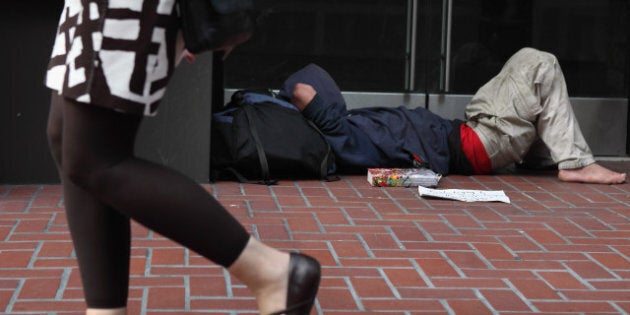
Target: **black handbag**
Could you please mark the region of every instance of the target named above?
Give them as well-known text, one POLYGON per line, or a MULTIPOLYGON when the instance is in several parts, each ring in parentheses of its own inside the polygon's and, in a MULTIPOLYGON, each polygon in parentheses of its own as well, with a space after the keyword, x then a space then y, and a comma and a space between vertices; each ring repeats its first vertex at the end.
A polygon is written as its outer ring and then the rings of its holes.
POLYGON ((192 53, 200 53, 205 51, 222 50, 228 49, 244 42, 250 38, 256 25, 253 0, 179 0, 179 6, 182 32, 186 49, 192 53))

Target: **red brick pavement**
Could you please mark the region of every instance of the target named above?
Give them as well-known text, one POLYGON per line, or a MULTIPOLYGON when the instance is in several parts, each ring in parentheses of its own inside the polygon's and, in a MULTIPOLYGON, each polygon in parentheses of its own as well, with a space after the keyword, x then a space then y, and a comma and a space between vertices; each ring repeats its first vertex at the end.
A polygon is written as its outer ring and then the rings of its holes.
MULTIPOLYGON (((316 257, 323 263, 323 281, 313 314, 515 314, 630 314, 630 184, 612 186, 561 183, 548 174, 470 177, 452 176, 442 179, 441 188, 498 189, 506 191, 513 203, 469 203, 421 198, 413 188, 375 188, 368 185, 363 176, 345 176, 339 182, 287 181, 271 187, 224 182, 205 186, 257 237, 274 246, 287 250, 300 250, 316 257)), ((5 186, 0 187, 0 314, 81 314, 84 307, 78 274, 63 212, 63 204, 60 187, 55 185, 5 186)), ((129 314, 255 314, 255 303, 247 289, 220 268, 207 262, 199 256, 140 226, 134 224, 129 314)))

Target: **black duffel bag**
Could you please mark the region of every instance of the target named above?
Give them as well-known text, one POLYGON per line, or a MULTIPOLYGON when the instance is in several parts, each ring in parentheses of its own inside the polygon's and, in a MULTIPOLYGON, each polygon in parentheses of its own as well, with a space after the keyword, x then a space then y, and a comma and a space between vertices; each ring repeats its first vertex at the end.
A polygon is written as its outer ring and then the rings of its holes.
POLYGON ((244 91, 236 91, 223 111, 213 114, 211 144, 211 180, 235 179, 241 182, 268 184, 275 184, 278 179, 313 179, 336 180, 332 175, 335 171, 334 155, 329 144, 316 126, 308 120, 291 104, 268 94, 244 91))

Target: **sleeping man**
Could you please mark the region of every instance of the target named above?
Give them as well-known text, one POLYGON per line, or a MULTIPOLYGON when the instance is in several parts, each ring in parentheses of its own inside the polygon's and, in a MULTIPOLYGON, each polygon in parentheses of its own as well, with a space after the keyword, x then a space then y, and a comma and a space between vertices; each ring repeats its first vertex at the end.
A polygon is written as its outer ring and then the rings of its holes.
POLYGON ((530 157, 547 156, 558 168, 558 178, 562 181, 607 184, 619 184, 625 182, 626 174, 610 170, 596 163, 590 149, 583 136, 570 104, 563 75, 555 55, 525 47, 511 57, 504 66, 500 73, 479 89, 465 109, 466 121, 444 119, 423 108, 410 109, 405 107, 391 108, 377 107, 348 110, 338 87, 328 73, 313 63, 295 73, 286 80, 279 96, 287 99, 320 128, 335 152, 340 171, 361 170, 371 167, 410 167, 422 165, 442 174, 489 174, 514 163, 532 162, 530 157))

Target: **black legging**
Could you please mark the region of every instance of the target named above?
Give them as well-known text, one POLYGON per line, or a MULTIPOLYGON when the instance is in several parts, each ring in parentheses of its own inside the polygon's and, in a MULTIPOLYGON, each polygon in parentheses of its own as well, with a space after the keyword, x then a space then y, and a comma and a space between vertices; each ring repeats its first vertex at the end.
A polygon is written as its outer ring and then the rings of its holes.
POLYGON ((67 218, 81 274, 86 301, 89 308, 117 308, 126 306, 128 291, 130 244, 130 218, 159 233, 183 245, 222 266, 228 267, 238 258, 251 236, 236 219, 196 182, 168 168, 134 157, 133 152, 136 132, 143 117, 118 113, 111 110, 74 102, 53 93, 48 128, 49 143, 62 180, 67 218))

